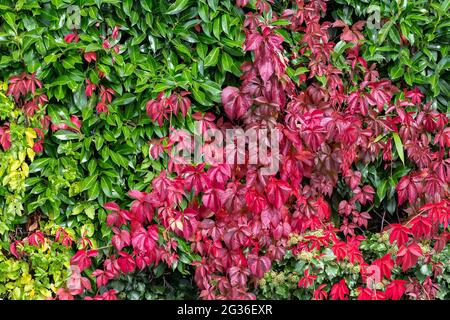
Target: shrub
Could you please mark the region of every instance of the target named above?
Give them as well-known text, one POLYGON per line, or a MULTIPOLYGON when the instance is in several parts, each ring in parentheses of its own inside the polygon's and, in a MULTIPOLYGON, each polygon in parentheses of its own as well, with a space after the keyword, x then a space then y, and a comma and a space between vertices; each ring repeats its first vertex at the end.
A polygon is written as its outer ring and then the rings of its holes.
MULTIPOLYGON (((395 241, 398 248, 393 257, 385 256, 405 273, 417 264, 418 259, 428 255, 418 244, 421 240, 432 241, 437 253, 445 246, 448 238, 447 163, 447 118, 429 103, 422 103, 423 94, 417 89, 402 91, 388 80, 380 78, 374 64, 370 67, 359 53, 362 26, 360 22, 350 28, 341 21, 319 22, 326 13, 326 2, 317 1, 273 8, 266 1, 255 1, 256 9, 246 13, 244 50, 252 53, 252 61, 242 64, 241 87, 228 86, 222 92, 223 113, 217 118, 213 114, 197 115, 204 131, 209 128, 280 129, 281 171, 273 175, 261 175, 257 172, 263 165, 253 165, 247 161, 244 165, 177 163, 169 157, 167 169, 154 178, 148 192, 129 191, 135 200, 128 211, 113 203, 107 205, 109 225, 114 226, 113 253, 94 274, 98 285, 95 298, 111 298, 116 292, 103 287, 110 281, 138 269, 157 268, 161 261, 170 266, 179 260, 172 248, 180 244, 160 245, 169 233, 174 233, 190 243, 191 250, 201 258, 191 264, 196 266, 194 280, 199 288, 201 298, 255 298, 255 284, 270 270, 272 263, 283 259, 289 246, 290 235, 322 230, 334 242, 336 260, 350 255, 351 262, 364 262, 359 246, 370 219, 378 229, 389 223, 391 246, 395 241), (395 210, 386 210, 379 219, 376 208, 382 210, 388 183, 395 210), (389 182, 377 180, 377 170, 384 170, 389 182), (333 39, 327 31, 332 28, 340 30, 333 39), (338 228, 323 229, 331 219, 338 228), (409 216, 406 226, 399 224, 409 216), (346 241, 337 240, 340 233, 346 241)), ((343 279, 329 287, 331 299, 345 299, 350 293, 343 279)), ((170 99, 161 95, 147 103, 149 115, 154 118, 154 111, 167 108, 170 99)), ((409 286, 428 286, 435 297, 436 278, 410 280, 409 286)), ((169 151, 182 135, 175 131, 167 137, 169 151)), ((368 287, 361 287, 363 298, 373 298, 368 287)), ((392 284, 396 292, 407 284, 401 280, 392 284)), ((408 292, 420 296, 419 290, 407 288, 408 292)), ((158 147, 155 156, 165 149, 158 147)), ((245 0, 240 6, 250 5, 245 0)), ((160 117, 153 120, 168 121, 160 117)), ((210 148, 219 147, 212 142, 210 148)))
MULTIPOLYGON (((305 298, 359 299, 446 298, 448 293, 448 271, 445 265, 448 254, 450 207, 448 198, 450 133, 445 108, 448 95, 446 38, 448 2, 429 2, 427 18, 418 17, 415 5, 423 2, 371 2, 380 6, 382 17, 398 11, 391 20, 382 19, 380 31, 363 27, 371 7, 363 2, 347 7, 352 1, 281 1, 263 0, 217 1, 134 1, 130 0, 44 1, 4 1, 0 6, 0 63, 6 94, 0 96, 0 175, 2 179, 0 229, 3 249, 0 266, 14 273, 1 279, 0 295, 10 298, 109 299, 200 298, 204 299, 305 298), (267 157, 255 164, 247 154, 242 165, 211 160, 181 162, 176 151, 192 149, 190 134, 206 135, 212 129, 226 136, 227 129, 255 132, 280 143, 269 145, 267 157), (371 266, 382 270, 382 278, 367 283, 371 266), (414 22, 431 22, 427 36, 422 36, 414 22), (279 163, 279 171, 266 174, 261 171, 279 163), (380 65, 371 62, 382 59, 379 52, 390 52, 380 65), (61 268, 70 265, 70 274, 61 268)), ((219 140, 210 139, 201 150, 223 156, 219 140)))
POLYGON ((449 1, 426 1, 422 0, 406 1, 369 1, 337 0, 339 4, 335 12, 335 17, 344 21, 350 26, 358 20, 366 20, 375 26, 364 28, 365 42, 363 56, 367 57, 368 62, 375 61, 379 63, 379 69, 388 74, 390 78, 400 85, 417 86, 426 94, 427 100, 433 98, 442 112, 447 112, 450 90, 448 70, 450 66, 448 57, 450 26, 450 18, 449 14, 450 6, 449 1))
POLYGON ((11 243, 11 250, 9 254, 3 254, 3 249, 0 253, 0 297, 8 299, 19 299, 23 300, 38 299, 38 300, 49 299, 55 296, 59 288, 65 286, 71 274, 70 269, 70 259, 73 253, 67 249, 72 242, 72 239, 66 231, 54 226, 43 226, 42 230, 49 231, 54 230, 51 235, 46 234, 38 229, 39 226, 37 222, 28 227, 29 235, 21 240, 18 240, 11 243))
POLYGON ((161 127, 145 116, 145 103, 162 91, 181 90, 190 92, 189 98, 193 103, 184 117, 171 117, 172 125, 186 126, 191 120, 191 110, 207 109, 220 99, 220 88, 225 79, 240 73, 238 68, 242 35, 239 27, 242 16, 229 1, 212 1, 189 4, 179 1, 171 5, 165 2, 93 1, 75 2, 28 1, 24 2, 6 1, 1 6, 2 13, 1 26, 3 40, 0 44, 2 75, 5 81, 9 80, 10 92, 16 99, 17 106, 28 109, 28 116, 37 113, 42 125, 38 127, 45 135, 43 146, 37 160, 31 168, 24 211, 28 213, 39 211, 57 223, 70 226, 92 223, 101 230, 100 237, 107 237, 111 231, 105 227, 105 213, 99 205, 113 199, 125 198, 124 189, 143 189, 161 168, 160 164, 148 157, 148 140, 168 134, 168 126, 161 127), (31 76, 42 85, 25 96, 19 89, 31 76), (80 23, 69 28, 67 22, 77 22, 69 13, 74 4, 79 11, 80 23), (37 96, 44 91, 46 98, 37 103, 31 102, 25 107, 25 103, 37 96), (24 78, 16 78, 25 71, 24 78), (15 78, 18 84, 13 88, 15 78))
MULTIPOLYGON (((10 135, 12 146, 7 152, 0 152, 2 170, 0 175, 8 185, 1 187, 0 233, 3 237, 3 247, 7 248, 12 241, 21 239, 21 235, 9 236, 36 214, 58 225, 74 230, 76 238, 84 237, 88 233, 94 247, 101 247, 113 234, 106 224, 106 214, 101 205, 112 200, 127 203, 126 189, 142 190, 162 168, 160 161, 148 157, 149 141, 168 134, 169 125, 160 126, 146 115, 146 102, 164 91, 167 95, 188 92, 190 104, 181 117, 175 114, 170 118, 172 126, 188 126, 192 121, 191 114, 199 110, 207 110, 220 100, 220 89, 225 80, 232 82, 240 72, 239 68, 242 58, 241 44, 244 36, 241 30, 242 14, 230 1, 173 2, 137 1, 30 1, 3 1, 1 5, 0 31, 2 39, 0 43, 2 78, 8 85, 8 95, 14 99, 14 104, 8 103, 8 110, 1 110, 2 121, 0 135, 3 147, 10 135), (21 172, 20 181, 10 179, 15 172, 10 172, 10 154, 18 160, 19 143, 21 155, 27 146, 22 136, 25 129, 30 140, 38 142, 34 162, 29 167, 29 175, 21 172)), ((30 161, 22 165, 27 170, 30 161)))
POLYGON ((338 300, 340 292, 345 293, 345 298, 350 299, 377 299, 375 300, 408 298, 415 299, 448 299, 449 274, 448 265, 448 245, 440 252, 435 251, 426 240, 420 244, 420 250, 424 251, 424 256, 419 258, 419 262, 405 273, 400 266, 396 266, 394 259, 399 250, 389 242, 389 232, 368 235, 363 241, 355 241, 354 252, 360 255, 341 256, 341 240, 327 238, 327 234, 320 230, 308 232, 301 236, 293 235, 290 240, 292 246, 283 260, 278 263, 259 281, 258 298, 267 299, 311 299, 320 300, 329 298, 338 300), (342 279, 345 283, 345 287, 341 284, 342 279), (342 287, 341 291, 336 289, 342 287))
POLYGON ((29 175, 29 165, 34 159, 36 154, 35 150, 38 150, 40 141, 38 136, 39 130, 33 128, 34 119, 25 120, 25 115, 19 110, 15 108, 13 102, 0 91, 0 119, 2 122, 0 129, 0 144, 1 148, 0 167, 0 178, 2 182, 0 186, 0 234, 3 246, 8 242, 8 231, 16 224, 24 223, 28 220, 24 214, 23 202, 25 198, 26 180, 29 175))

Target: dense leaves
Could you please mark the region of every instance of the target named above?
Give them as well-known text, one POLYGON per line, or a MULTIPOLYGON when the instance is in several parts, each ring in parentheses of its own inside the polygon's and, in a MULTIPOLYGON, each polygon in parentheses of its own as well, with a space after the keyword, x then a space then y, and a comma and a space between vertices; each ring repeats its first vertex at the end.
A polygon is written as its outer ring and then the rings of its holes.
POLYGON ((399 83, 405 83, 410 86, 417 86, 426 92, 427 99, 434 98, 442 112, 448 112, 448 102, 450 95, 450 80, 448 70, 450 66, 448 57, 450 28, 449 1, 427 1, 423 0, 405 1, 368 1, 338 0, 337 3, 345 5, 335 10, 335 16, 354 27, 358 25, 358 20, 362 18, 367 19, 368 25, 364 30, 366 45, 364 45, 364 55, 368 57, 368 61, 375 61, 381 64, 380 69, 387 71, 391 79, 399 83))
MULTIPOLYGON (((398 15, 383 22, 381 30, 374 31, 365 15, 369 8, 354 5, 352 10, 327 1, 197 1, 89 1, 72 8, 67 2, 27 1, 0 5, 2 12, 0 45, 2 74, 5 81, 0 132, 3 184, 4 203, 20 199, 24 208, 7 207, 1 214, 3 245, 14 262, 23 259, 21 245, 45 249, 49 238, 38 227, 47 222, 56 242, 73 254, 70 260, 71 270, 67 284, 58 283, 51 294, 60 299, 132 299, 165 297, 215 299, 254 299, 258 297, 332 299, 430 299, 447 297, 449 278, 445 260, 448 255, 450 208, 448 187, 450 138, 446 113, 447 69, 445 34, 448 2, 429 6, 432 38, 407 38, 416 31, 408 22, 416 14, 413 5, 397 3, 398 15), (256 163, 248 155, 239 163, 223 163, 207 157, 195 162, 178 162, 177 150, 193 150, 189 133, 207 134, 209 129, 257 132, 258 138, 270 131, 270 140, 278 139, 256 163), (377 66, 378 49, 391 45, 390 40, 401 50, 377 66), (426 60, 425 68, 404 58, 413 53, 426 60), (20 175, 19 183, 11 183, 10 174, 20 175), (402 34, 397 42, 395 25, 399 24, 402 34), (428 47, 426 43, 436 40, 440 47, 428 47)), ((217 141, 207 141, 201 150, 210 154, 222 153, 217 141)), ((382 3, 383 16, 393 9, 382 3)))

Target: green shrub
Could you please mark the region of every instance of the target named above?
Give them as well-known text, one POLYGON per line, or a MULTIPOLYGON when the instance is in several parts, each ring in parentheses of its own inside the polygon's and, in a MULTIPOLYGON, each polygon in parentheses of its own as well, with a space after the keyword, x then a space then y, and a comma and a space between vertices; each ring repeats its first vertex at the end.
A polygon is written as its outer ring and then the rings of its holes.
POLYGON ((334 16, 351 25, 359 20, 367 20, 370 25, 363 28, 366 36, 365 43, 362 48, 364 57, 370 62, 377 62, 382 66, 381 70, 397 83, 410 86, 418 86, 428 97, 436 99, 440 110, 448 113, 448 102, 450 98, 450 75, 448 71, 450 67, 449 51, 450 39, 450 0, 415 0, 411 1, 367 0, 336 0, 334 16))

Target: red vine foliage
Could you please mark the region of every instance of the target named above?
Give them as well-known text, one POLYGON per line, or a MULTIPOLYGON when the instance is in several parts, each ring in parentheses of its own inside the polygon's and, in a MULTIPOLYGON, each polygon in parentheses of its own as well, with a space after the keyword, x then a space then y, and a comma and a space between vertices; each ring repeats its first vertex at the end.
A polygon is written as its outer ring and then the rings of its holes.
MULTIPOLYGON (((407 156, 414 169, 401 179, 397 186, 398 200, 412 218, 407 223, 389 225, 390 242, 399 248, 398 252, 374 261, 388 280, 395 264, 406 270, 416 264, 419 258, 429 254, 422 251, 417 241, 424 238, 435 241, 435 250, 441 250, 448 239, 448 233, 441 233, 440 226, 448 227, 450 216, 450 204, 447 190, 450 179, 450 162, 447 149, 450 145, 450 134, 447 117, 422 102, 423 96, 418 89, 403 92, 386 79, 380 79, 374 65, 369 66, 359 54, 362 21, 350 27, 341 22, 321 22, 327 6, 325 1, 295 1, 297 5, 278 16, 273 11, 271 21, 266 17, 271 1, 257 0, 258 11, 246 14, 244 50, 252 53, 253 61, 242 64, 241 87, 226 87, 221 94, 225 115, 217 120, 212 114, 195 114, 208 127, 253 129, 258 130, 276 128, 280 131, 280 171, 273 175, 258 175, 261 165, 198 164, 172 164, 152 181, 150 193, 133 190, 128 194, 135 200, 129 210, 122 209, 115 203, 104 204, 110 212, 107 222, 113 229, 112 244, 116 251, 94 273, 99 288, 120 275, 164 263, 170 266, 178 259, 176 252, 177 242, 170 238, 170 231, 189 241, 192 251, 202 258, 195 263, 195 281, 203 299, 255 299, 251 289, 271 267, 272 262, 283 258, 287 249, 291 249, 288 240, 292 233, 301 234, 309 230, 323 229, 323 236, 310 238, 292 248, 297 252, 330 246, 338 260, 356 261, 368 267, 359 249, 363 236, 358 235, 358 229, 365 228, 372 217, 369 208, 374 199, 375 191, 372 186, 363 184, 355 163, 367 164, 381 157, 387 167, 393 160, 391 137, 384 141, 376 137, 397 134, 403 143, 407 156), (331 54, 335 45, 330 38, 329 28, 344 28, 340 39, 356 43, 345 52, 345 67, 334 67, 331 54), (348 189, 349 198, 339 201, 338 212, 342 220, 339 230, 330 223, 331 200, 339 181, 348 189), (309 71, 294 81, 287 74, 288 65, 297 57, 306 58, 309 71), (298 48, 286 48, 278 28, 303 33, 298 48), (281 18, 290 20, 288 26, 270 24, 281 18)), ((169 112, 186 114, 191 102, 184 91, 166 98, 162 95, 146 104, 149 117, 161 124, 168 120, 169 112)), ((384 292, 373 293, 370 288, 360 288, 360 298, 398 299, 407 291, 418 291, 402 280, 393 280, 384 292)), ((329 292, 321 285, 314 292, 315 299, 347 299, 350 292, 343 279, 333 285, 329 292)), ((91 255, 86 251, 79 251, 71 262, 83 269, 89 267, 91 255)), ((313 273, 306 273, 299 286, 309 287, 315 280, 313 273)), ((151 156, 155 157, 168 148, 156 143, 151 156)), ((110 93, 101 90, 102 102, 110 101, 110 93)), ((238 6, 244 6, 248 1, 238 1, 238 6)), ((108 291, 105 297, 110 298, 115 293, 108 291)))

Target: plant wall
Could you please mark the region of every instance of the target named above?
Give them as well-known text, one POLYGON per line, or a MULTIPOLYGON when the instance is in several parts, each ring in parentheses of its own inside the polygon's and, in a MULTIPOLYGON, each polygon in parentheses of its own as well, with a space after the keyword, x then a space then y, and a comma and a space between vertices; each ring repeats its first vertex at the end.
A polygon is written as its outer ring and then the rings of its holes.
MULTIPOLYGON (((448 250, 450 210, 448 184, 450 180, 448 108, 449 86, 449 1, 255 0, 224 1, 102 0, 7 0, 0 3, 0 238, 0 297, 10 299, 195 299, 422 299, 449 298, 448 250), (261 166, 246 160, 243 164, 210 162, 175 163, 171 152, 198 128, 201 132, 234 130, 279 130, 279 149, 270 149, 270 155, 279 160, 279 171, 261 176, 261 166)), ((215 151, 213 142, 204 149, 215 151)))

